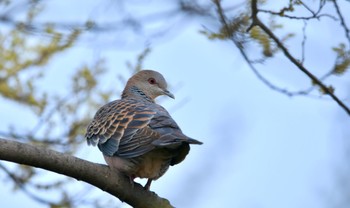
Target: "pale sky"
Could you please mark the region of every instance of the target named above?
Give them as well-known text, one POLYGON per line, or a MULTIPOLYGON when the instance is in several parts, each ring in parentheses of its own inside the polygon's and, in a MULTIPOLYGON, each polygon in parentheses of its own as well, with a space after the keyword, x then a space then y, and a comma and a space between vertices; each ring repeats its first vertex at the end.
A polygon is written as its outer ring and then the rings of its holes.
MULTIPOLYGON (((162 73, 170 85, 174 87, 175 100, 163 98, 161 104, 168 109, 185 134, 204 142, 203 146, 194 146, 184 162, 170 169, 164 176, 152 184, 151 190, 168 199, 175 207, 186 208, 236 207, 241 208, 289 208, 330 207, 328 198, 334 197, 336 189, 334 185, 337 169, 337 164, 341 164, 342 160, 338 153, 341 149, 342 134, 340 125, 350 125, 350 119, 333 101, 327 98, 289 97, 268 88, 259 80, 247 66, 235 47, 230 42, 210 41, 198 32, 202 27, 203 22, 192 21, 174 37, 158 43, 151 43, 152 52, 146 60, 144 66, 162 73), (185 104, 177 108, 184 100, 185 104)), ((79 44, 73 49, 57 58, 55 62, 49 64, 50 70, 48 77, 53 89, 63 83, 57 76, 73 73, 65 65, 78 65, 85 60, 93 60, 96 56, 105 58, 110 74, 106 79, 106 87, 121 87, 116 75, 121 73, 128 76, 125 60, 133 60, 143 47, 143 43, 131 50, 118 50, 118 48, 79 44)), ((309 83, 303 74, 286 64, 286 60, 277 56, 275 61, 267 63, 260 69, 271 81, 289 89, 299 89, 309 83)), ((315 27, 310 27, 309 36, 308 66, 322 69, 332 62, 330 53, 323 52, 331 46, 318 42, 319 37, 327 40, 328 30, 322 30, 322 35, 318 31, 320 24, 315 27)), ((11 192, 11 183, 4 181, 6 178, 2 172, 0 178, 4 184, 0 190, 2 207, 43 207, 19 192, 11 192)), ((105 163, 97 148, 85 146, 79 153, 79 157, 95 162, 105 163)), ((349 74, 342 77, 331 79, 329 83, 335 83, 336 90, 344 98, 348 97, 349 74)), ((0 114, 5 114, 6 121, 2 120, 3 125, 10 121, 18 121, 17 108, 1 99, 4 104, 0 114)), ((98 189, 96 193, 106 195, 106 199, 112 197, 98 189)), ((327 21, 322 28, 334 28, 327 21)), ((20 119, 19 125, 26 125, 27 120, 20 119)), ((78 186, 81 181, 73 181, 78 186)), ((349 98, 345 103, 350 106, 349 98)), ((288 45, 294 45, 292 40, 288 45)), ((120 97, 116 94, 114 100, 120 97)), ((295 48, 294 53, 300 52, 295 48)))

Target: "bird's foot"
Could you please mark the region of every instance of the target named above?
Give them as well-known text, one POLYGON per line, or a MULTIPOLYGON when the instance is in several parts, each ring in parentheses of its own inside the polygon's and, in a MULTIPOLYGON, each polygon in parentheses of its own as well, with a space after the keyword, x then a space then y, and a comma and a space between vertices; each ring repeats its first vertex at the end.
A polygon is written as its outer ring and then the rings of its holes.
POLYGON ((129 181, 132 187, 133 189, 134 187, 134 179, 137 178, 133 175, 131 175, 127 178, 129 178, 129 181))
POLYGON ((151 182, 152 184, 152 179, 148 179, 146 185, 145 183, 144 189, 149 191, 150 190, 151 182))

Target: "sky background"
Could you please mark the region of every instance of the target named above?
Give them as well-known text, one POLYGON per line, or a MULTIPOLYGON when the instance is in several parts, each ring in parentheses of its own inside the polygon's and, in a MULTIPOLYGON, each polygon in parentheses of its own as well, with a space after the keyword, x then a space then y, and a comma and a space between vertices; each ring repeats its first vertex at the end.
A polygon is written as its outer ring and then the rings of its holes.
MULTIPOLYGON (((130 76, 124 62, 134 59, 147 44, 153 49, 144 62, 144 68, 156 70, 162 73, 172 88, 176 99, 161 98, 161 103, 171 114, 186 135, 204 142, 203 146, 194 146, 184 162, 170 169, 163 177, 153 183, 151 189, 160 196, 169 199, 175 207, 185 208, 196 207, 288 208, 331 207, 334 199, 338 194, 335 182, 344 161, 343 152, 345 126, 350 124, 349 116, 333 101, 314 92, 312 97, 299 96, 291 97, 271 90, 258 79, 244 61, 236 48, 230 42, 210 41, 199 32, 207 22, 191 20, 167 37, 158 39, 147 39, 147 33, 140 31, 140 40, 131 38, 130 48, 118 44, 118 38, 107 38, 104 42, 80 42, 72 49, 56 57, 48 64, 49 72, 46 78, 49 87, 56 92, 64 91, 64 87, 67 81, 64 77, 73 73, 74 65, 95 60, 99 57, 104 57, 109 72, 102 87, 122 87, 117 78, 118 74, 130 76)), ((331 22, 327 20, 308 27, 307 58, 306 66, 314 69, 314 73, 319 75, 328 70, 334 59, 334 55, 329 49, 344 33, 331 22)), ((289 90, 298 90, 309 85, 310 81, 278 54, 274 59, 259 67, 260 71, 272 82, 289 90)), ((2 207, 42 207, 20 192, 11 192, 11 186, 4 174, 0 174, 2 185, 0 191, 2 207)), ((18 107, 0 98, 1 106, 0 112, 7 119, 0 121, 3 126, 16 121, 19 127, 27 127, 32 118, 24 112, 21 117, 26 119, 19 119, 18 107)), ((89 1, 80 8, 83 15, 79 16, 69 9, 62 17, 62 21, 96 16, 102 20, 116 10, 97 7, 97 15, 82 11, 91 11, 95 4, 89 1), (106 16, 101 15, 101 11, 106 11, 106 16)), ((333 78, 326 82, 334 85, 339 96, 349 107, 349 73, 343 76, 333 78)), ((66 8, 66 3, 59 3, 52 1, 40 17, 48 20, 57 18, 66 8)), ((85 146, 79 151, 78 156, 89 161, 104 163, 102 156, 97 148, 85 146)), ((298 36, 287 44, 294 54, 301 54, 297 44, 298 36)), ((302 24, 289 23, 288 28, 292 30, 300 29, 302 24)), ((350 3, 345 3, 341 9, 345 10, 350 3)), ((93 40, 93 33, 84 40, 93 40)), ((135 6, 136 11, 144 11, 141 7, 135 6)), ((112 99, 118 99, 120 95, 114 95, 112 99)), ((98 189, 95 194, 104 194, 98 189)), ((112 198, 105 193, 106 200, 112 198)), ((77 186, 82 182, 74 181, 77 186)), ((350 25, 349 15, 346 19, 350 25)), ((120 200, 115 199, 117 205, 120 200)), ((118 5, 112 4, 116 9, 118 5)))

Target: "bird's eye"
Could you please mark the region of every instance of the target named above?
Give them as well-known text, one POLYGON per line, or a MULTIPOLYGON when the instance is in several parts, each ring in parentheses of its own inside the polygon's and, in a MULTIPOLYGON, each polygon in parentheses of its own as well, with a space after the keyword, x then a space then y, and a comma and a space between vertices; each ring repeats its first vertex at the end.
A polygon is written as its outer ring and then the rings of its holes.
POLYGON ((148 78, 148 82, 153 85, 154 84, 156 84, 156 80, 154 78, 150 78, 149 80, 148 78))

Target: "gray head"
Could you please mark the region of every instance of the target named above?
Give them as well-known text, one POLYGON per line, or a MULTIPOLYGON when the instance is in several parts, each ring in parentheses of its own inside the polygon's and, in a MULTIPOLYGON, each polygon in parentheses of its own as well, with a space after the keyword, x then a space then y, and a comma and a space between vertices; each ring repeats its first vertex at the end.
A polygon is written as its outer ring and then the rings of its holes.
POLYGON ((123 92, 123 95, 128 95, 133 92, 130 90, 134 87, 143 92, 145 95, 153 100, 157 97, 161 95, 166 95, 172 98, 174 98, 173 94, 167 90, 167 85, 166 81, 162 75, 159 72, 151 70, 141 70, 129 79, 123 92))

